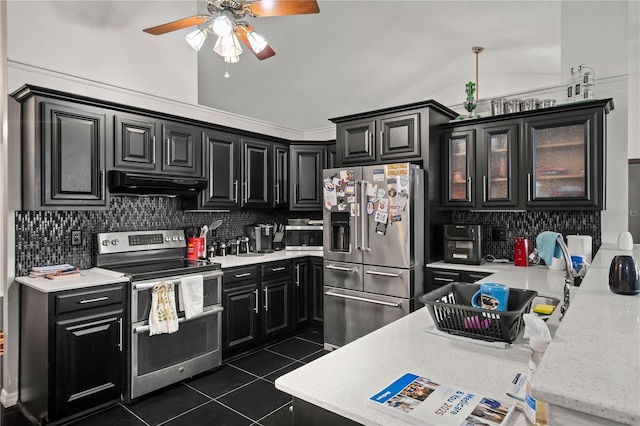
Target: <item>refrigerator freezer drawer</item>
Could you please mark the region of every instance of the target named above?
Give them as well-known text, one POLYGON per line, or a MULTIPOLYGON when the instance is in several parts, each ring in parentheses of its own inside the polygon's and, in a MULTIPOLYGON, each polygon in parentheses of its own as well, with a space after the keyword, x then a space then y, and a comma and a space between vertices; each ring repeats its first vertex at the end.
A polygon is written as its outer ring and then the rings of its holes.
POLYGON ((357 339, 408 314, 410 310, 410 300, 379 295, 324 286, 324 337, 326 345, 340 347, 357 339))
POLYGON ((324 285, 355 290, 363 290, 363 264, 357 264, 341 262, 324 261, 323 281, 324 285))
POLYGON ((364 265, 364 291, 367 292, 397 297, 408 298, 415 293, 412 291, 413 275, 413 269, 403 269, 364 265))

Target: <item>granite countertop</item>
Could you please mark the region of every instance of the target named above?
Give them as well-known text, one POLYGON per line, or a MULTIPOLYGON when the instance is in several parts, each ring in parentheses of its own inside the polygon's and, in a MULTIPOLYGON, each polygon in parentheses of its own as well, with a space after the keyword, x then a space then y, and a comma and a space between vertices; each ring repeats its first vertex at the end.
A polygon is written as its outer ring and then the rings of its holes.
POLYGON ((100 268, 94 268, 86 270, 81 270, 79 275, 70 276, 64 278, 51 280, 44 277, 33 278, 28 276, 16 277, 15 280, 20 283, 28 286, 45 293, 77 289, 121 282, 127 282, 130 280, 122 274, 100 268))
POLYGON ((275 261, 292 259, 300 257, 312 256, 323 257, 323 251, 319 250, 306 250, 302 251, 296 250, 282 250, 269 253, 247 256, 236 255, 218 256, 214 257, 213 261, 221 264, 223 269, 228 268, 244 266, 275 261))
POLYGON ((635 259, 640 259, 640 245, 635 245, 633 252, 618 250, 614 244, 605 244, 599 250, 574 298, 551 344, 547 350, 532 383, 534 394, 541 399, 566 409, 601 417, 617 422, 636 425, 640 424, 640 295, 620 295, 609 291, 608 276, 611 259, 616 255, 633 253, 635 259))
MULTIPOLYGON (((275 383, 277 388, 296 397, 365 425, 393 425, 404 424, 398 418, 381 412, 367 405, 368 398, 405 373, 409 372, 425 376, 435 381, 477 392, 503 400, 508 398, 505 393, 516 373, 526 371, 529 357, 528 343, 520 336, 513 344, 504 349, 486 346, 472 341, 463 341, 424 332, 425 328, 434 324, 427 309, 423 307, 408 315, 277 379, 275 383)), ((552 271, 543 266, 519 267, 500 265, 504 269, 478 282, 500 282, 515 288, 524 288, 538 291, 540 295, 562 298, 564 271, 552 271)), ((560 312, 558 308, 547 321, 552 334, 558 328, 560 312)), ((522 413, 516 411, 513 424, 527 424, 522 413)))

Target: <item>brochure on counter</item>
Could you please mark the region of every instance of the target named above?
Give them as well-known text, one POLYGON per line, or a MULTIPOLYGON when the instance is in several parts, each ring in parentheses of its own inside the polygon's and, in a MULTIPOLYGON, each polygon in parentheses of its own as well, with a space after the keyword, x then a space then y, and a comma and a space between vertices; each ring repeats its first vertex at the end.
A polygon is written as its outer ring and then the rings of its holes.
POLYGON ((373 396, 369 400, 370 405, 391 415, 396 416, 410 423, 418 425, 456 426, 489 425, 487 426, 505 425, 515 409, 513 405, 469 391, 434 382, 427 378, 413 374, 407 373, 373 396))

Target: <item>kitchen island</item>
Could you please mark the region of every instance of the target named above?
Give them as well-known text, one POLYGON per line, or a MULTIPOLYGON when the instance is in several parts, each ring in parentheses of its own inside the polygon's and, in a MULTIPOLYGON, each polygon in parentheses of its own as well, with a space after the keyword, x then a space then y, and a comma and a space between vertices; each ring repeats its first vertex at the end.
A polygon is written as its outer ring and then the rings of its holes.
MULTIPOLYGON (((504 400, 508 398, 505 393, 516 373, 526 371, 529 357, 528 343, 521 336, 509 347, 501 349, 424 332, 433 322, 427 308, 422 308, 398 320, 277 379, 275 387, 294 396, 294 410, 299 404, 302 408, 317 407, 346 420, 345 424, 388 425, 403 424, 402 420, 369 407, 367 399, 407 372, 425 376, 435 381, 504 400)), ((556 310, 547 322, 554 339, 536 376, 534 390, 555 408, 559 406, 582 412, 595 424, 604 424, 604 417, 625 424, 640 424, 638 360, 640 356, 638 314, 640 297, 615 295, 608 290, 607 280, 601 277, 616 251, 604 247, 593 262, 593 274, 589 271, 580 288, 572 290, 572 303, 565 318, 560 322, 560 309, 556 310), (603 375, 596 381, 602 389, 597 391, 598 403, 593 403, 592 383, 584 374, 584 364, 604 364, 593 371, 603 375), (614 313, 613 307, 599 315, 590 304, 597 296, 609 300, 610 305, 625 304, 625 312, 614 313), (634 334, 629 337, 611 331, 622 319, 628 324, 624 332, 634 334), (591 329, 594 334, 582 344, 572 337, 587 334, 591 329), (619 357, 625 357, 630 366, 609 364, 608 360, 617 361, 619 357), (623 343, 629 345, 625 352, 615 354, 623 343), (598 319, 609 326, 590 326, 598 319), (605 337, 598 333, 611 333, 605 337), (585 352, 583 345, 591 349, 585 352)), ((492 264, 498 271, 480 282, 499 282, 515 288, 535 290, 541 295, 562 299, 564 271, 552 271, 543 266, 519 267, 492 264)), ((511 424, 526 424, 524 414, 516 412, 511 424)), ((640 245, 635 252, 640 259, 640 245)))

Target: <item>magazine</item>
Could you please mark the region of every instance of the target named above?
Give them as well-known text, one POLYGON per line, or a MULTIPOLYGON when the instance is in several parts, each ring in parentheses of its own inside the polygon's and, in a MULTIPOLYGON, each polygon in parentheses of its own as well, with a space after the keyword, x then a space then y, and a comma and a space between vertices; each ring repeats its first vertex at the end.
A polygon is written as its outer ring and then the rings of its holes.
POLYGON ((513 405, 502 402, 495 399, 443 384, 436 383, 427 378, 413 374, 407 373, 373 396, 369 400, 370 405, 413 424, 421 425, 454 426, 467 426, 484 425, 491 426, 507 424, 508 419, 514 410, 513 405))

